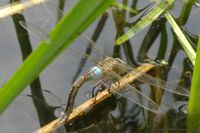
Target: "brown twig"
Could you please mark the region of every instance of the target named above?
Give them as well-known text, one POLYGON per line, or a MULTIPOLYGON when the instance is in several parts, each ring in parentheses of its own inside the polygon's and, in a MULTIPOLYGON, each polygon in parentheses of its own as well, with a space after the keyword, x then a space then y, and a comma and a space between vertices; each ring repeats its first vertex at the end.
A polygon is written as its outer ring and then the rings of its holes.
POLYGON ((39 4, 47 2, 47 0, 27 0, 29 1, 19 2, 15 2, 11 4, 5 5, 7 6, 0 7, 0 19, 4 18, 5 17, 10 16, 14 14, 18 13, 27 9, 28 8, 32 7, 33 6, 39 5, 39 4))
MULTIPOLYGON (((136 77, 142 76, 142 74, 141 73, 137 73, 137 71, 133 70, 118 81, 112 84, 109 90, 107 89, 101 92, 95 98, 92 98, 87 101, 79 106, 75 108, 68 118, 69 119, 65 119, 68 117, 63 118, 59 118, 53 121, 41 128, 33 132, 36 133, 47 133, 52 132, 56 129, 64 125, 69 123, 77 118, 81 117, 82 116, 87 113, 88 110, 95 106, 96 106, 101 103, 112 95, 112 90, 119 91, 124 88, 125 88, 126 85, 132 82, 138 78, 136 77), (95 99, 95 103, 94 101, 95 99)), ((155 65, 149 64, 143 64, 136 69, 145 73, 149 71, 150 70, 155 67, 155 65)))

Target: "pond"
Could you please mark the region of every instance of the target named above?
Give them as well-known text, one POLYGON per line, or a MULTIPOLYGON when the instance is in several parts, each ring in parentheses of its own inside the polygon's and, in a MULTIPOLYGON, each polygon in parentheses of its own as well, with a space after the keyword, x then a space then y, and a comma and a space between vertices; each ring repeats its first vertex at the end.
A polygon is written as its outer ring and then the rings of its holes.
MULTIPOLYGON (((166 20, 162 15, 149 26, 137 34, 132 38, 120 46, 115 46, 115 40, 123 34, 143 16, 153 9, 153 5, 151 1, 143 1, 121 0, 119 1, 135 9, 139 12, 135 14, 114 7, 110 9, 97 19, 85 32, 91 38, 96 42, 98 47, 108 56, 121 58, 129 64, 133 66, 138 66, 143 64, 146 59, 155 60, 165 60, 168 64, 167 66, 159 67, 159 71, 154 76, 187 89, 190 90, 193 70, 193 66, 166 20)), ((1 116, 0 123, 0 128, 2 132, 9 132, 22 133, 34 131, 55 119, 59 114, 59 107, 66 104, 70 87, 77 78, 91 68, 95 63, 94 59, 101 58, 93 49, 88 49, 88 41, 80 36, 72 45, 76 50, 66 50, 47 67, 33 83, 24 90, 6 110, 1 116), (81 66, 80 64, 85 51, 90 55, 81 66), (91 50, 91 54, 87 52, 91 50)), ((134 81, 134 86, 148 96, 160 106, 160 113, 154 113, 146 110, 122 97, 116 96, 111 98, 100 106, 96 107, 89 113, 87 117, 75 122, 69 127, 70 131, 83 132, 139 132, 156 132, 160 133, 164 132, 168 132, 172 133, 177 132, 186 132, 186 126, 187 106, 188 98, 165 91, 160 88, 149 85, 138 81, 134 81)), ((31 51, 36 49, 39 43, 57 22, 56 15, 61 11, 54 10, 50 11, 42 5, 27 9, 20 14, 4 18, 0 20, 0 29, 1 33, 0 38, 0 82, 1 86, 7 81, 12 74, 16 70, 31 51), (39 28, 35 31, 26 31, 18 22, 25 18, 26 22, 30 22, 30 25, 27 23, 27 27, 31 27, 32 24, 39 28)), ((188 10, 189 18, 182 16, 184 3, 181 0, 177 0, 169 10, 196 50, 197 36, 200 29, 199 23, 200 19, 199 8, 197 3, 192 5, 188 10)), ((76 98, 75 105, 76 107, 88 99, 96 82, 91 81, 83 85, 76 98)), ((75 2, 60 0, 51 2, 57 7, 62 8, 66 13, 69 9, 69 5, 73 6, 75 2)), ((1 6, 10 3, 6 0, 0 2, 1 6)), ((64 128, 58 131, 65 132, 64 128)))

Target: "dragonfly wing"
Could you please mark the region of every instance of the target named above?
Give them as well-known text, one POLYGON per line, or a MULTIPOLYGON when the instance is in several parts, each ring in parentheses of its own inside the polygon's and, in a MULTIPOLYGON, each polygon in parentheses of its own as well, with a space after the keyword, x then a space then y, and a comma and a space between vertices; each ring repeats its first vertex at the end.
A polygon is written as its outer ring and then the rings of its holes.
POLYGON ((50 17, 56 21, 57 21, 61 18, 63 17, 64 13, 59 7, 55 7, 57 6, 55 5, 49 1, 45 3, 44 2, 43 6, 47 11, 50 15, 50 17))
POLYGON ((62 103, 59 97, 57 96, 52 92, 48 90, 42 90, 42 94, 46 97, 45 98, 38 95, 37 94, 35 95, 30 94, 30 92, 26 92, 23 94, 22 94, 15 100, 13 105, 16 115, 22 115, 22 118, 24 115, 25 119, 27 116, 29 120, 30 119, 34 121, 38 121, 38 117, 42 118, 40 120, 52 119, 52 118, 55 119, 55 116, 54 116, 57 109, 62 107, 62 103))
POLYGON ((46 89, 42 89, 42 94, 45 96, 42 98, 38 97, 40 96, 29 94, 23 94, 26 98, 28 97, 32 99, 34 99, 34 101, 41 105, 43 105, 43 107, 48 106, 48 105, 57 108, 55 107, 59 107, 61 106, 63 102, 62 102, 61 98, 52 92, 46 89))
MULTIPOLYGON (((100 34, 96 35, 96 32, 93 36, 91 40, 90 38, 89 36, 84 33, 81 36, 82 38, 79 37, 76 41, 75 43, 77 43, 81 44, 77 47, 79 48, 75 48, 71 47, 69 51, 71 51, 71 49, 73 49, 72 51, 76 51, 73 53, 81 53, 81 56, 84 55, 83 58, 82 58, 79 66, 81 67, 85 65, 85 59, 86 61, 89 56, 89 60, 91 60, 96 63, 97 59, 91 58, 93 57, 98 57, 98 59, 102 59, 106 56, 100 47, 99 49, 95 41, 92 40, 93 39, 97 40, 99 35, 100 34), (84 52, 79 52, 83 50, 80 50, 80 46, 81 45, 84 44, 88 46, 86 47, 88 48, 84 49, 84 52)), ((51 41, 48 31, 45 30, 48 28, 43 28, 27 22, 20 21, 19 23, 36 38, 40 41, 46 38, 47 43, 51 41)), ((53 20, 53 21, 57 21, 59 17, 60 18, 65 14, 63 10, 59 8, 56 4, 53 3, 48 1, 48 2, 42 4, 47 11, 50 16, 53 20)), ((69 5, 69 7, 71 7, 77 2, 75 1, 69 1, 64 5, 69 5)), ((50 22, 52 22, 52 20, 47 20, 48 22, 43 25, 43 27, 49 27, 44 25, 50 25, 50 22)), ((76 75, 78 75, 77 73, 76 75)))
MULTIPOLYGON (((20 25, 25 29, 39 41, 42 41, 45 37, 48 44, 49 40, 50 42, 50 37, 48 33, 48 31, 47 33, 44 29, 29 22, 21 21, 19 21, 20 25)), ((86 53, 88 52, 82 52, 84 51, 80 49, 80 45, 78 46, 74 46, 74 45, 72 46, 68 46, 68 49, 70 49, 65 51, 68 51, 71 55, 72 53, 76 53, 75 55, 76 57, 78 52, 78 55, 82 57, 82 60, 85 60, 87 58, 93 62, 95 62, 96 64, 97 59, 96 59, 91 56, 86 53), (72 51, 74 52, 71 52, 72 51)), ((76 43, 80 44, 80 42, 83 42, 81 40, 77 40, 76 43)), ((85 48, 89 50, 86 51, 90 51, 91 48, 92 50, 92 47, 88 48, 89 47, 85 48)))
MULTIPOLYGON (((146 109, 147 110, 157 113, 161 112, 160 111, 160 109, 158 105, 152 100, 141 92, 134 87, 128 84, 127 84, 125 89, 123 89, 120 91, 111 90, 113 91, 113 92, 121 96, 126 98, 140 106, 146 109), (128 89, 130 91, 127 91, 127 87, 128 89)), ((114 79, 120 80, 121 78, 122 77, 118 74, 114 72, 109 72, 110 77, 112 75, 114 79)))
MULTIPOLYGON (((80 39, 75 40, 75 42, 66 49, 63 54, 71 62, 69 63, 72 67, 72 65, 79 68, 78 69, 75 73, 74 71, 74 77, 72 81, 76 81, 75 80, 81 73, 85 65, 89 65, 92 66, 97 63, 98 59, 97 59, 99 56, 95 54, 92 50, 94 48, 92 45, 94 44, 87 41, 89 40, 78 38, 80 39), (84 44, 86 45, 81 45, 84 44), (89 59, 89 63, 88 61, 89 59)), ((28 22, 20 21, 19 22, 23 28, 25 28, 28 32, 29 30, 30 35, 34 35, 32 36, 36 38, 36 39, 41 41, 43 39, 46 37, 48 41, 50 41, 50 37, 48 34, 48 32, 45 32, 45 30, 38 26, 28 22)))
POLYGON ((19 21, 19 24, 25 29, 39 41, 41 41, 46 38, 46 41, 47 43, 50 42, 50 37, 47 31, 46 33, 45 30, 43 30, 39 27, 29 22, 21 21, 19 21))
MULTIPOLYGON (((98 48, 95 42, 86 35, 84 33, 84 35, 80 37, 84 37, 84 39, 79 37, 77 40, 64 51, 65 56, 69 57, 67 58, 72 58, 76 57, 76 60, 74 60, 70 61, 74 64, 76 63, 76 66, 78 66, 78 70, 79 71, 75 72, 75 77, 74 75, 73 81, 80 75, 84 66, 88 64, 85 63, 89 60, 90 61, 89 63, 93 65, 98 61, 97 58, 100 59, 104 58, 103 57, 103 53, 100 48, 98 48), (83 45, 84 44, 86 45, 83 45)), ((38 26, 28 22, 20 21, 19 23, 34 37, 38 40, 40 41, 44 39, 45 37, 47 43, 51 41, 50 37, 47 31, 44 29, 38 26)), ((43 5, 48 9, 48 12, 53 12, 51 13, 50 13, 52 17, 56 18, 56 14, 55 16, 53 15, 57 12, 55 10, 58 10, 57 14, 63 15, 64 13, 56 7, 57 6, 49 2, 43 5), (54 10, 52 10, 53 8, 54 10)))
POLYGON ((188 97, 189 95, 189 91, 186 89, 180 86, 175 85, 171 83, 165 81, 161 79, 151 76, 150 75, 143 72, 139 70, 137 70, 134 68, 128 65, 123 67, 124 71, 130 72, 128 71, 133 70, 135 69, 135 73, 143 73, 141 74, 142 76, 137 77, 137 79, 144 83, 154 86, 159 87, 165 90, 179 95, 186 96, 188 97))
POLYGON ((126 98, 138 105, 144 108, 145 109, 155 113, 159 113, 160 111, 160 109, 158 105, 152 100, 141 92, 134 87, 130 85, 128 85, 127 84, 126 89, 122 89, 121 91, 114 91, 114 93, 118 94, 118 95, 126 98))
MULTIPOLYGON (((59 18, 63 18, 61 17, 65 14, 63 10, 58 7, 54 4, 50 2, 47 2, 44 4, 43 5, 53 19, 56 20, 59 18)), ((87 40, 91 48, 95 49, 95 52, 98 52, 96 53, 102 57, 105 57, 105 55, 103 51, 101 50, 103 49, 98 48, 96 42, 94 40, 90 39, 90 38, 87 34, 83 33, 81 35, 80 33, 81 37, 82 37, 86 40, 87 40)), ((71 1, 66 4, 69 4, 71 5, 74 4, 76 3, 72 3, 72 1, 71 1)), ((69 6, 71 7, 73 6, 69 6)), ((95 40, 97 40, 96 38, 95 40)))

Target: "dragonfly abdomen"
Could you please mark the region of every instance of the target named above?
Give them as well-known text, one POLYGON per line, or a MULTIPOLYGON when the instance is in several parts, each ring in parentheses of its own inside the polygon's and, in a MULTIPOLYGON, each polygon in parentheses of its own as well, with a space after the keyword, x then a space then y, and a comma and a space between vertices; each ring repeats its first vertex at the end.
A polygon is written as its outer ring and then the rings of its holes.
POLYGON ((83 84, 86 80, 86 78, 84 74, 83 76, 82 76, 77 80, 75 81, 73 85, 72 85, 70 89, 69 96, 67 103, 67 105, 65 111, 66 115, 68 115, 72 112, 74 103, 75 102, 75 98, 79 89, 83 84))

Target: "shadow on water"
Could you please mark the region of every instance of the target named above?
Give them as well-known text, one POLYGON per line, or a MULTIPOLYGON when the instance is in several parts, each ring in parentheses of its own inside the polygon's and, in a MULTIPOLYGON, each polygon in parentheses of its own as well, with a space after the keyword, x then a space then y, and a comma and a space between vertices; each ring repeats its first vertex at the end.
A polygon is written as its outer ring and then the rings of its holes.
MULTIPOLYGON (((148 95, 159 105, 163 111, 161 114, 157 114, 143 110, 143 109, 123 98, 119 98, 116 103, 115 99, 109 99, 106 104, 94 108, 83 118, 75 120, 70 127, 66 127, 71 131, 83 132, 130 132, 141 133, 182 132, 186 132, 186 114, 182 114, 178 107, 173 106, 181 106, 184 104, 177 104, 167 107, 169 106, 164 104, 174 104, 173 102, 177 103, 177 101, 186 101, 189 99, 164 92, 164 91, 159 88, 143 84, 140 82, 134 82, 135 86, 140 90, 148 95), (175 101, 168 102, 169 99, 173 99, 175 101)), ((136 66, 142 63, 147 59, 159 60, 164 59, 168 62, 168 67, 158 69, 161 71, 152 72, 153 75, 167 81, 171 82, 177 79, 177 84, 186 88, 190 88, 191 80, 191 74, 193 70, 193 67, 185 54, 180 54, 183 50, 176 37, 168 25, 165 18, 162 16, 153 22, 149 27, 147 31, 142 31, 142 33, 137 36, 140 39, 133 38, 126 42, 120 46, 112 46, 113 52, 111 56, 125 59, 129 65, 136 66), (177 70, 177 64, 183 68, 178 71, 178 78, 174 78, 172 73, 177 70), (176 70, 172 70, 174 67, 176 70)), ((111 12, 105 12, 99 19, 91 38, 95 43, 105 32, 109 32, 110 36, 114 36, 115 39, 124 34, 127 28, 129 28, 136 23, 147 13, 149 9, 152 9, 151 3, 140 9, 136 9, 141 6, 141 1, 123 0, 123 4, 138 10, 138 14, 133 14, 126 11, 114 8, 111 12), (113 31, 104 31, 106 26, 111 23, 110 19, 115 27, 115 35, 113 31)), ((36 97, 43 101, 41 105, 35 98, 32 99, 40 122, 41 127, 56 118, 54 113, 55 107, 49 106, 42 92, 42 89, 39 77, 30 84, 31 90, 31 95, 36 97)), ((18 22, 21 20, 26 21, 22 14, 16 14, 12 16, 15 27, 17 36, 22 54, 23 60, 32 52, 32 48, 27 31, 20 26, 18 22)), ((180 10, 187 7, 188 10, 183 10, 176 20, 181 28, 182 26, 185 33, 192 43, 192 44, 197 44, 197 36, 184 29, 185 25, 186 25, 192 10, 192 4, 182 4, 175 2, 181 6, 176 10, 180 10)), ((80 62, 77 70, 73 77, 72 81, 74 82, 80 74, 88 58, 84 57, 80 62)), ((58 9, 64 9, 65 0, 59 0, 58 9)), ((93 49, 89 44, 85 51, 89 56, 93 49)), ((60 20, 59 16, 56 20, 60 20)), ((195 45, 192 47, 196 48, 195 45)))

